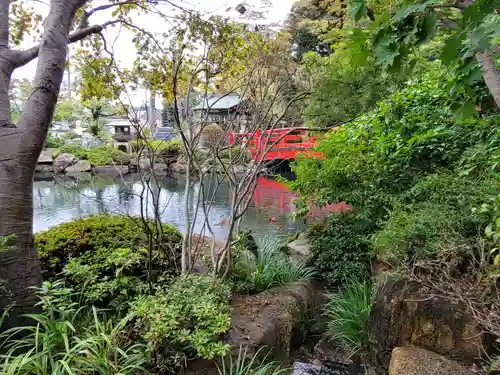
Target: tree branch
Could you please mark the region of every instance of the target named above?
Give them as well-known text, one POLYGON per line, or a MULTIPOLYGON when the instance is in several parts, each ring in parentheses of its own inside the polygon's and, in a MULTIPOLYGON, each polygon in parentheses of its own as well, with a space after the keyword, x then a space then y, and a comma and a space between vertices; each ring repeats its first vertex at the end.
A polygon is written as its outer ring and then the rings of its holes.
POLYGON ((467 6, 463 4, 455 3, 453 4, 430 4, 426 6, 426 8, 431 9, 438 9, 453 8, 461 10, 463 10, 467 8, 467 6))
POLYGON ((500 107, 500 70, 496 66, 493 56, 489 51, 484 51, 486 52, 477 53, 476 57, 481 66, 483 70, 483 77, 486 84, 498 107, 500 107))
POLYGON ((53 115, 64 71, 69 31, 77 9, 83 5, 85 0, 68 1, 64 0, 51 0, 51 7, 46 21, 45 28, 40 46, 36 53, 39 57, 34 82, 34 88, 26 102, 22 115, 18 123, 18 127, 23 128, 23 147, 23 162, 34 166, 42 149, 53 115))
POLYGON ((78 26, 78 30, 82 30, 88 28, 88 20, 91 15, 99 11, 110 9, 110 8, 124 5, 128 5, 137 4, 137 1, 133 0, 127 0, 129 1, 125 1, 114 3, 99 6, 88 11, 84 11, 83 15, 80 18, 78 26))
MULTIPOLYGON (((73 43, 81 40, 90 35, 95 34, 101 33, 106 27, 116 23, 125 22, 121 20, 112 20, 100 25, 93 25, 88 27, 84 29, 78 29, 73 33, 69 37, 69 43, 73 43)), ((16 68, 18 68, 28 63, 37 57, 40 49, 40 45, 38 45, 23 51, 18 51, 14 61, 16 68)))

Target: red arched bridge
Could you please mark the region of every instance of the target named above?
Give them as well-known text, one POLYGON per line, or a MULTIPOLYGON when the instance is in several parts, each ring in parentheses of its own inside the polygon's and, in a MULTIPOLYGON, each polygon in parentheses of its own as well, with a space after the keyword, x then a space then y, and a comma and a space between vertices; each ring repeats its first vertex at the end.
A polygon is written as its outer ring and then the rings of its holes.
POLYGON ((303 155, 310 157, 322 158, 324 154, 314 151, 314 147, 318 142, 320 137, 307 135, 307 130, 290 128, 281 128, 277 129, 264 131, 258 130, 251 133, 236 133, 230 132, 229 139, 230 144, 245 144, 253 159, 258 161, 262 160, 267 161, 279 159, 285 160, 295 159, 298 155, 303 155))

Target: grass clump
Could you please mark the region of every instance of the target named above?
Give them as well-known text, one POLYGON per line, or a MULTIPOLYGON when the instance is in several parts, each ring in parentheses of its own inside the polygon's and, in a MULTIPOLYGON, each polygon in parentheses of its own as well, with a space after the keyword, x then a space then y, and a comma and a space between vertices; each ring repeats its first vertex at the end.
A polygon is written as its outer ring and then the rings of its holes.
POLYGON ((345 283, 340 289, 338 294, 331 294, 325 307, 325 314, 328 318, 327 331, 328 335, 333 339, 339 340, 346 349, 353 353, 367 348, 368 344, 368 334, 367 325, 372 305, 374 292, 372 283, 369 281, 350 281, 345 283))
POLYGON ((278 240, 273 239, 266 236, 263 240, 257 242, 257 246, 252 248, 251 251, 245 249, 235 256, 235 260, 233 270, 233 279, 238 290, 253 293, 257 293, 278 286, 284 285, 295 282, 307 282, 311 280, 315 277, 316 273, 315 269, 304 264, 290 257, 281 251, 282 243, 278 240))
POLYGON ((240 346, 236 363, 230 355, 227 361, 223 357, 221 361, 222 365, 218 367, 218 371, 219 375, 280 375, 289 371, 288 369, 280 367, 276 362, 266 362, 267 355, 263 360, 259 361, 258 358, 264 348, 260 348, 251 358, 248 358, 247 353, 248 349, 240 346))
POLYGON ((71 289, 63 288, 59 285, 45 283, 39 294, 42 313, 28 316, 33 319, 33 325, 13 328, 4 332, 0 338, 0 374, 10 375, 15 374, 31 374, 35 375, 56 374, 65 375, 94 373, 104 375, 113 375, 117 374, 132 375, 139 373, 147 373, 146 367, 149 357, 147 346, 140 343, 126 344, 121 340, 122 330, 129 318, 117 322, 107 319, 103 313, 94 307, 90 308, 80 307, 73 303, 68 305, 62 296, 73 294, 71 289))

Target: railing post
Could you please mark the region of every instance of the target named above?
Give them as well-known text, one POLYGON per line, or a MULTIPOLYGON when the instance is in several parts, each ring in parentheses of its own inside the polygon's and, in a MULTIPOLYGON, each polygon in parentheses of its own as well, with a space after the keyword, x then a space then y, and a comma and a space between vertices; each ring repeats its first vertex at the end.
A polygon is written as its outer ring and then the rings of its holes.
POLYGON ((261 130, 259 129, 257 129, 255 133, 256 142, 256 147, 259 152, 260 152, 261 148, 261 130))

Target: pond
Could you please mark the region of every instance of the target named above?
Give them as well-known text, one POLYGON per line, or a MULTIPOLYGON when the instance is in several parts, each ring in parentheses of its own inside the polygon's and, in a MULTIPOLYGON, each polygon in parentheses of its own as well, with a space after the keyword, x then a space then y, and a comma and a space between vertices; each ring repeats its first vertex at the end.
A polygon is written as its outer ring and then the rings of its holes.
MULTIPOLYGON (((141 215, 141 211, 148 216, 154 216, 154 202, 158 202, 160 216, 164 222, 174 225, 182 232, 185 227, 185 213, 184 206, 185 184, 184 178, 165 177, 145 190, 147 194, 141 194, 144 188, 139 175, 132 174, 117 178, 92 177, 84 181, 65 178, 64 180, 56 179, 34 182, 34 231, 38 232, 67 221, 92 214, 108 212, 115 214, 141 215)), ((292 202, 295 196, 287 187, 273 180, 260 177, 248 211, 243 220, 242 229, 251 229, 257 238, 264 236, 283 237, 304 228, 304 223, 291 220, 290 215, 294 210, 292 202)), ((207 215, 217 238, 224 238, 227 234, 227 221, 229 214, 230 191, 228 183, 223 181, 215 193, 212 206, 207 215)), ((200 186, 200 182, 194 182, 189 192, 191 205, 189 211, 191 218, 196 210, 195 198, 200 186)), ((203 213, 200 208, 194 231, 200 233, 204 220, 203 213)))

